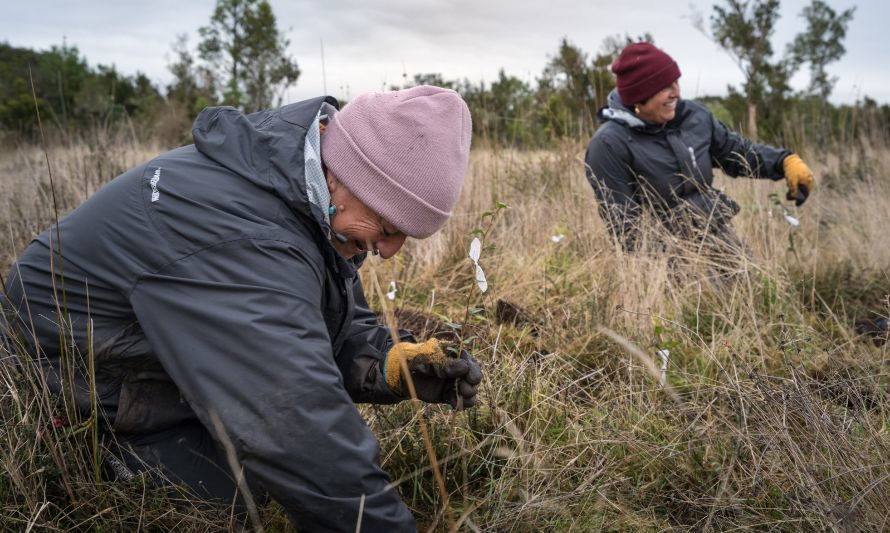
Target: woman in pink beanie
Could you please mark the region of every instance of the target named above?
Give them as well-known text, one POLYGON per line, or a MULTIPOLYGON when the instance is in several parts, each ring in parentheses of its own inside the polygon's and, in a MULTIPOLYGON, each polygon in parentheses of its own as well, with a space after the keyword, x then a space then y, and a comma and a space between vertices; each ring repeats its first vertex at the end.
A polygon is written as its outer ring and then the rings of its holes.
POLYGON ((423 86, 399 91, 361 95, 339 112, 334 98, 321 97, 247 115, 230 107, 205 108, 194 123, 194 144, 168 152, 115 178, 77 209, 35 239, 17 260, 0 303, 12 316, 0 329, 11 353, 32 354, 21 361, 53 395, 73 394, 85 417, 91 415, 90 377, 76 369, 72 387, 62 384, 62 353, 95 353, 95 380, 108 450, 108 477, 127 478, 144 471, 159 484, 176 483, 200 498, 245 511, 244 491, 271 496, 285 508, 301 531, 355 531, 415 531, 414 519, 379 463, 380 447, 353 402, 396 403, 408 397, 407 368, 419 400, 472 408, 482 370, 467 352, 448 348, 434 339, 418 344, 408 331, 395 340, 369 309, 357 271, 368 252, 391 258, 409 237, 424 238, 438 230, 453 212, 467 169, 471 137, 471 117, 461 97, 452 90, 423 86), (65 286, 66 302, 56 302, 57 286, 65 286), (220 442, 233 447, 235 466, 220 442))
POLYGON ((608 105, 597 114, 603 124, 593 136, 586 153, 586 173, 598 200, 600 214, 611 232, 626 249, 636 249, 639 244, 639 217, 644 208, 652 209, 668 231, 678 236, 714 236, 722 243, 740 245, 729 220, 740 210, 737 204, 713 186, 713 168, 717 167, 732 177, 742 176, 787 181, 789 199, 801 205, 813 189, 814 175, 798 156, 785 149, 754 143, 731 130, 713 116, 706 107, 694 101, 681 99, 679 81, 681 73, 677 63, 667 54, 650 43, 640 42, 626 46, 611 66, 616 78, 616 89, 608 96, 608 105))

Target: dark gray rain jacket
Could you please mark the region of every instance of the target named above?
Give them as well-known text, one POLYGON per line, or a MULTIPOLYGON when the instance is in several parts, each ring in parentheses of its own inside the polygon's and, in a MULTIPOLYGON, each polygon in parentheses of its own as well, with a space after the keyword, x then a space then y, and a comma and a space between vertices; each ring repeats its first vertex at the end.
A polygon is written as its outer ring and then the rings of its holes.
MULTIPOLYGON (((245 116, 233 108, 208 108, 197 118, 193 132, 195 144, 176 149, 117 177, 59 223, 59 241, 54 227, 37 237, 18 260, 8 278, 9 304, 19 315, 19 331, 35 354, 40 350, 51 387, 58 392, 60 353, 73 353, 75 360, 86 361, 91 329, 99 401, 114 431, 149 434, 195 417, 211 429, 213 412, 219 417, 249 477, 286 508, 301 531, 354 530, 363 493, 363 531, 414 531, 414 520, 379 465, 379 445, 352 402, 394 403, 400 400, 384 382, 381 365, 392 340, 368 308, 354 264, 341 259, 330 244, 322 212, 307 201, 303 157, 306 132, 326 99, 319 98, 245 116), (57 304, 70 318, 62 336, 74 346, 61 347, 57 304)), ((77 402, 88 412, 89 398, 85 372, 77 372, 77 402)))
POLYGON ((671 220, 681 210, 687 210, 724 224, 739 211, 738 205, 713 187, 713 168, 720 168, 731 177, 746 176, 776 180, 785 178, 782 163, 790 151, 752 142, 731 130, 713 116, 705 106, 690 100, 679 100, 674 119, 663 125, 651 124, 638 118, 620 102, 614 90, 609 96, 609 105, 600 111, 598 117, 603 123, 593 136, 586 153, 586 175, 594 190, 599 204, 599 213, 613 234, 628 248, 634 248, 636 220, 644 206, 651 206, 668 228, 672 228, 671 220))

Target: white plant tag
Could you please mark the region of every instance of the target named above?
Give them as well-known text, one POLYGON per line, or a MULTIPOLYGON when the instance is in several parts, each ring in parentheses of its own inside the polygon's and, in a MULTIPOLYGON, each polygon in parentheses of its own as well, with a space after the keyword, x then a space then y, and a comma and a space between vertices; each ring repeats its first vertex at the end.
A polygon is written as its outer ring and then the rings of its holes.
POLYGON ((659 383, 662 387, 665 386, 667 377, 667 369, 670 355, 670 351, 667 349, 662 349, 657 351, 657 355, 658 355, 661 361, 659 383))
POLYGON ((474 238, 470 246, 469 256, 475 267, 475 276, 476 282, 481 292, 484 293, 487 291, 488 285, 485 274, 481 266, 478 262, 481 255, 482 244, 479 238, 474 238))

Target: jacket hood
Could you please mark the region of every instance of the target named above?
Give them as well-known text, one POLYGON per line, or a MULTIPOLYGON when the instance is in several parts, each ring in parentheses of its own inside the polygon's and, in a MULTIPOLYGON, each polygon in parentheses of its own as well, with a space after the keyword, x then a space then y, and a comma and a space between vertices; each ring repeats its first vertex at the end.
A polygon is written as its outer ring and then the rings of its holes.
MULTIPOLYGON (((330 228, 319 208, 312 205, 307 192, 305 158, 306 135, 325 102, 339 109, 338 100, 328 96, 303 101, 277 108, 246 114, 232 107, 213 107, 204 109, 196 119, 192 130, 196 149, 205 156, 260 188, 280 197, 292 211, 318 224, 322 235, 330 236, 330 228)), ((329 242, 321 247, 328 263, 343 277, 351 277, 364 258, 356 257, 349 261, 343 259, 329 242)))
POLYGON ((333 97, 320 97, 277 108, 246 114, 232 107, 210 107, 202 111, 195 121, 192 132, 197 150, 215 162, 265 190, 271 191, 280 197, 296 212, 306 214, 315 219, 306 191, 304 153, 305 136, 324 102, 339 108, 338 102, 333 97))
POLYGON ((599 119, 604 122, 611 121, 619 123, 632 128, 643 128, 646 124, 644 121, 636 117, 633 112, 623 105, 616 89, 613 89, 609 94, 607 100, 607 106, 601 108, 598 114, 599 119))

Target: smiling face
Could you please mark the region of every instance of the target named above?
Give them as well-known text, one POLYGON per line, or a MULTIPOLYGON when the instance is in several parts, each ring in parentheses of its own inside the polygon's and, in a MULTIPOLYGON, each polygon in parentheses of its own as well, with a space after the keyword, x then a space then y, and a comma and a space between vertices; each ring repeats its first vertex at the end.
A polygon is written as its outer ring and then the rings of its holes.
POLYGON ((680 96, 680 90, 678 82, 674 81, 672 84, 658 92, 643 103, 637 105, 635 108, 637 115, 644 120, 652 123, 661 125, 666 123, 673 119, 676 113, 676 109, 680 96))
POLYGON ((327 181, 332 203, 336 208, 336 213, 331 218, 331 226, 334 233, 345 237, 345 243, 335 238, 331 241, 338 253, 347 260, 366 251, 379 251, 380 256, 385 259, 394 256, 405 242, 406 236, 363 203, 356 197, 328 170, 327 181))

